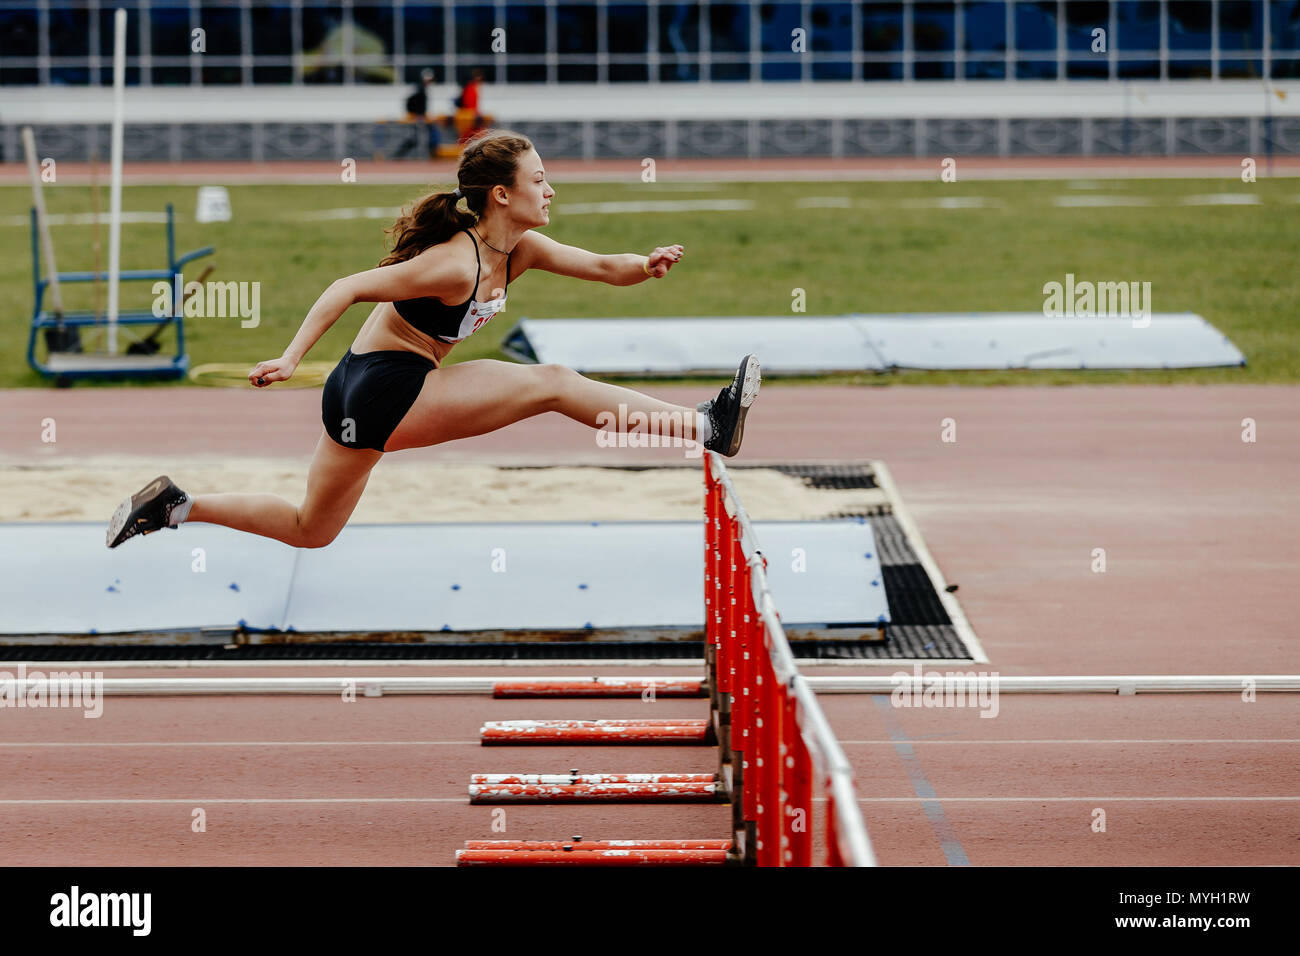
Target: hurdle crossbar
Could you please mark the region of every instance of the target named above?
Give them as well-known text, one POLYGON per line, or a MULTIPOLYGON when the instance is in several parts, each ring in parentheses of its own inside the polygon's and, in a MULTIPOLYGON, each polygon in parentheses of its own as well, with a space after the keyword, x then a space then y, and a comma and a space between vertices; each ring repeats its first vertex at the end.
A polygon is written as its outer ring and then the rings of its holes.
MULTIPOLYGON (((359 696, 413 695, 492 696, 497 679, 489 677, 398 677, 369 675, 329 677, 200 677, 102 678, 100 686, 105 696, 284 695, 291 694, 336 696, 354 692, 359 696)), ((1095 694, 1118 695, 1162 693, 1240 693, 1248 689, 1258 693, 1300 693, 1300 675, 1247 675, 1117 675, 1077 676, 999 676, 997 688, 999 694, 1095 694)), ((89 661, 0 662, 0 682, 13 682, 20 694, 48 689, 52 680, 39 674, 114 670, 131 668, 150 669, 169 663, 89 661), (15 668, 23 668, 27 676, 14 678, 15 668)), ((900 673, 890 676, 829 675, 801 676, 801 683, 817 694, 888 694, 894 691, 924 690, 929 672, 919 680, 911 673, 900 673)), ((276 667, 300 667, 303 663, 275 661, 276 667)), ((590 679, 572 678, 577 686, 585 686, 590 679)), ((546 678, 547 683, 556 684, 568 678, 546 678)), ((663 678, 645 678, 646 682, 667 680, 663 678)), ((357 662, 345 662, 339 666, 355 666, 357 662)))

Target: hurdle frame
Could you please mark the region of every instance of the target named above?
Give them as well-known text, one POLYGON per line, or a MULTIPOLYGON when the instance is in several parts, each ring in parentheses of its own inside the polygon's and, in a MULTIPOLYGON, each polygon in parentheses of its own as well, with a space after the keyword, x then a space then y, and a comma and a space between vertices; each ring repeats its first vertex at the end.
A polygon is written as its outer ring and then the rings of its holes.
POLYGON ((857 800, 852 769, 806 679, 799 672, 767 582, 765 556, 720 456, 711 451, 704 454, 705 498, 705 644, 711 712, 719 745, 718 779, 725 787, 732 806, 734 857, 747 866, 808 866, 813 864, 814 779, 820 780, 826 801, 823 817, 828 866, 874 866, 877 862, 857 800))

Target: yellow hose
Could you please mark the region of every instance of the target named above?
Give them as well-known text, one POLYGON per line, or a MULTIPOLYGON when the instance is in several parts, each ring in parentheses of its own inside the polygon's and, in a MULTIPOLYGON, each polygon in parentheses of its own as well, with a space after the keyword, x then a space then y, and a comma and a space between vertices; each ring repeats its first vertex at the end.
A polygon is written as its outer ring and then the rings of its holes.
MULTIPOLYGON (((189 379, 198 384, 210 386, 254 388, 247 378, 255 364, 209 363, 194 367, 189 372, 189 379)), ((292 377, 286 382, 274 382, 269 388, 309 388, 322 386, 335 366, 332 362, 305 362, 298 365, 292 377)))

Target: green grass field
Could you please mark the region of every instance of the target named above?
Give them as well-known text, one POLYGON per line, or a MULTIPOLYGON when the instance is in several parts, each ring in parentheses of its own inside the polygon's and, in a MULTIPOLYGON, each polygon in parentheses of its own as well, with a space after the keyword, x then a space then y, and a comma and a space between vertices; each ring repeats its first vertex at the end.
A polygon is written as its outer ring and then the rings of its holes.
MULTIPOLYGON (((667 279, 620 289, 534 272, 512 285, 508 310, 456 349, 449 361, 500 356, 500 341, 519 318, 672 315, 790 315, 793 289, 805 289, 807 314, 984 310, 1039 311, 1043 284, 1073 273, 1079 280, 1150 281, 1155 312, 1196 311, 1229 336, 1248 358, 1246 368, 1139 372, 1021 371, 834 375, 819 382, 948 384, 1145 383, 1271 383, 1300 381, 1300 181, 1281 179, 1248 184, 1226 179, 1105 181, 1086 189, 1068 182, 851 183, 560 184, 547 233, 557 240, 602 252, 647 252, 656 245, 683 243, 688 255, 667 279), (748 211, 565 215, 565 204, 651 199, 751 199, 748 211), (1053 201, 1060 196, 1142 196, 1144 206, 1060 208, 1053 201), (1250 193, 1259 205, 1187 205, 1185 198, 1210 194, 1250 193), (984 197, 989 207, 944 209, 929 204, 943 197, 984 197), (850 207, 804 208, 818 197, 832 197, 850 207)), ((280 355, 316 297, 338 276, 371 268, 384 255, 384 219, 304 220, 305 213, 336 208, 398 207, 419 193, 408 186, 231 186, 232 223, 195 224, 195 186, 126 187, 122 206, 126 211, 161 211, 169 201, 178 209, 177 251, 215 244, 213 280, 261 282, 261 323, 256 329, 242 329, 238 318, 194 318, 186 326, 191 363, 252 363, 280 355)), ((28 227, 9 223, 27 214, 31 196, 25 187, 0 188, 0 294, 8 305, 0 330, 0 387, 47 385, 25 362, 33 299, 28 227)), ((153 223, 123 226, 123 268, 162 268, 165 227, 153 223)), ((59 224, 52 229, 61 271, 91 269, 93 228, 59 224)), ((314 348, 307 360, 337 360, 372 306, 358 304, 314 348)), ((50 213, 89 213, 92 196, 85 186, 46 186, 50 213)), ((123 308, 148 308, 152 295, 144 282, 123 287, 123 308)), ((90 289, 68 287, 65 308, 90 308, 90 289)), ((107 229, 100 262, 107 263, 107 229)))

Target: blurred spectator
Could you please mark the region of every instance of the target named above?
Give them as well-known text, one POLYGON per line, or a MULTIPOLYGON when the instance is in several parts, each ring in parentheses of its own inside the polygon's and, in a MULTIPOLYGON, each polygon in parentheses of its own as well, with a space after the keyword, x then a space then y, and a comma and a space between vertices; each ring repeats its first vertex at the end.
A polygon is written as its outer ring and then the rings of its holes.
POLYGON ((429 96, 436 80, 434 70, 426 68, 422 71, 413 91, 405 99, 406 121, 413 124, 410 137, 395 151, 394 157, 400 157, 419 144, 422 129, 427 129, 427 146, 428 154, 431 159, 436 157, 440 139, 437 123, 429 118, 429 96))
MULTIPOLYGON (((480 109, 480 89, 483 79, 483 73, 481 69, 474 68, 471 72, 470 78, 463 86, 460 94, 456 97, 454 104, 458 111, 464 111, 462 115, 466 117, 472 116, 472 120, 469 124, 468 129, 463 129, 460 139, 463 142, 471 138, 485 126, 484 119, 480 109)), ((465 124, 458 123, 462 128, 465 124)))

